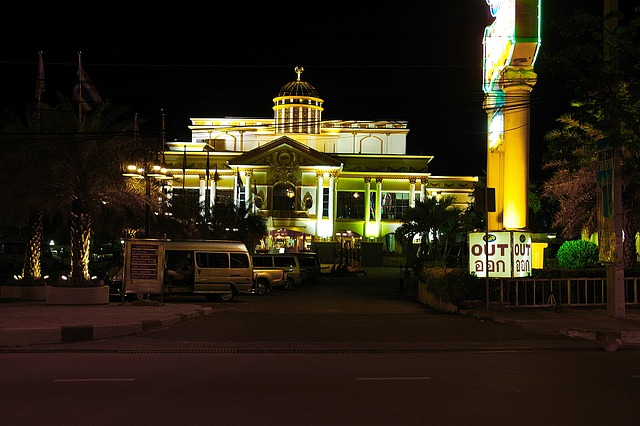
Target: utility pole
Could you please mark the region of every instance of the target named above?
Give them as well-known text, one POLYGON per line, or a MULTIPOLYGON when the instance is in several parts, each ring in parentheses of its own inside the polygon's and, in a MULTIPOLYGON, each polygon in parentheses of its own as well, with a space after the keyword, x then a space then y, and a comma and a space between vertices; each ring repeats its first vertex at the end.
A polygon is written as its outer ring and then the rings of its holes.
MULTIPOLYGON (((598 156, 599 209, 598 213, 600 260, 606 262, 607 302, 607 314, 616 318, 625 318, 626 312, 624 289, 624 257, 622 237, 623 223, 621 157, 620 125, 613 110, 609 107, 605 112, 611 119, 610 137, 607 145, 600 148, 598 156)), ((618 25, 618 21, 615 15, 618 9, 618 0, 604 0, 604 18, 603 50, 604 65, 609 73, 614 74, 618 66, 618 59, 610 47, 612 36, 618 25)), ((617 83, 614 81, 611 93, 613 97, 605 105, 615 101, 618 92, 617 83)))

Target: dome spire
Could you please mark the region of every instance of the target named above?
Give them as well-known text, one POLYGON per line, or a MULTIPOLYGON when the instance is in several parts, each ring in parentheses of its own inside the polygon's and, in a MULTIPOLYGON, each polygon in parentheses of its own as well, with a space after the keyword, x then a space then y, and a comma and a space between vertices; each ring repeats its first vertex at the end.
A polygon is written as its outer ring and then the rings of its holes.
POLYGON ((274 112, 275 134, 293 133, 320 134, 322 119, 321 114, 323 110, 323 100, 319 97, 315 88, 309 83, 301 80, 301 75, 305 69, 301 66, 297 66, 293 69, 297 75, 297 79, 284 85, 273 100, 274 104, 273 108, 274 112))

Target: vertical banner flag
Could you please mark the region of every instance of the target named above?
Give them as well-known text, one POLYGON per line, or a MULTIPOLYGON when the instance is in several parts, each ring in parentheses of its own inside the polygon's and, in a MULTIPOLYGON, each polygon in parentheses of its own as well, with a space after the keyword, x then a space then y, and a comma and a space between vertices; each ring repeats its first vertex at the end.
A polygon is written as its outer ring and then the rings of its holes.
POLYGON ((240 175, 239 170, 237 172, 237 187, 239 191, 242 188, 243 184, 242 179, 240 175))
POLYGON ((43 60, 42 51, 39 51, 39 61, 38 74, 36 84, 36 91, 35 93, 36 99, 39 103, 41 101, 41 97, 45 90, 45 76, 43 60))
POLYGON ((78 103, 80 112, 87 112, 92 110, 97 104, 102 102, 101 98, 91 80, 83 68, 81 61, 81 52, 78 52, 78 69, 77 82, 73 91, 73 100, 78 103))

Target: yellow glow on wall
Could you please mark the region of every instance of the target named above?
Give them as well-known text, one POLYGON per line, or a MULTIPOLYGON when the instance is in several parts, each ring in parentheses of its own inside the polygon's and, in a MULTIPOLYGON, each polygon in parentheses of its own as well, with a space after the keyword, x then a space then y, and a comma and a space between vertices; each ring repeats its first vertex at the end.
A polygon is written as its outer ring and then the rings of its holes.
POLYGON ((548 243, 532 242, 532 269, 544 269, 544 249, 548 247, 548 243))
POLYGON ((373 221, 371 222, 366 223, 366 236, 369 238, 378 238, 380 235, 377 223, 373 221))
POLYGON ((318 224, 318 235, 323 238, 328 238, 333 237, 334 234, 333 229, 332 222, 326 219, 322 219, 318 224))

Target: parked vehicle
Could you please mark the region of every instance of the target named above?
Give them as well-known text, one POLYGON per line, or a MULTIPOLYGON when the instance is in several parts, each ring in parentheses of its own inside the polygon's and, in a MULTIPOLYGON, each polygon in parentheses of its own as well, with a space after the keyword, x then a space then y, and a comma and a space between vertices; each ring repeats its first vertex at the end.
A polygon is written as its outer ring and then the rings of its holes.
POLYGON ((309 282, 314 282, 320 276, 321 270, 320 259, 316 253, 308 252, 301 252, 297 253, 254 254, 252 257, 254 267, 266 269, 281 269, 287 272, 288 283, 283 287, 288 290, 295 286, 309 282))
POLYGON ((143 240, 129 240, 125 244, 125 263, 120 267, 112 267, 107 273, 106 281, 109 285, 111 297, 146 298, 151 294, 203 294, 209 300, 229 301, 242 293, 265 294, 273 287, 284 286, 287 281, 287 272, 282 270, 254 268, 245 245, 241 242, 221 240, 143 240))
POLYGON ((291 290, 293 287, 302 283, 301 271, 298 259, 294 254, 252 254, 252 262, 256 268, 265 269, 279 269, 285 271, 287 274, 287 279, 281 287, 286 290, 291 290))
POLYGON ((320 277, 321 273, 321 263, 319 257, 316 253, 310 252, 302 252, 294 254, 298 259, 301 270, 301 278, 302 282, 314 282, 320 277))
POLYGON ((273 287, 284 287, 287 281, 287 272, 281 269, 267 269, 255 268, 254 264, 254 284, 251 293, 262 295, 268 292, 270 292, 273 287))
POLYGON ((254 276, 251 258, 244 243, 238 241, 218 240, 170 240, 137 239, 125 241, 123 277, 124 294, 135 294, 142 298, 149 294, 163 295, 180 294, 201 294, 210 300, 230 301, 242 293, 248 293, 252 291, 254 276))

